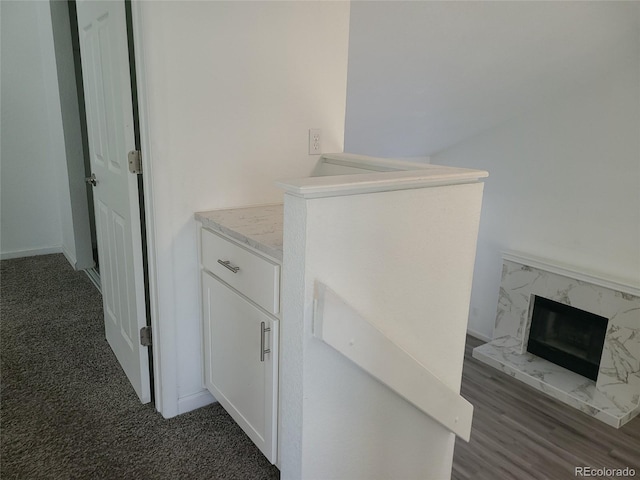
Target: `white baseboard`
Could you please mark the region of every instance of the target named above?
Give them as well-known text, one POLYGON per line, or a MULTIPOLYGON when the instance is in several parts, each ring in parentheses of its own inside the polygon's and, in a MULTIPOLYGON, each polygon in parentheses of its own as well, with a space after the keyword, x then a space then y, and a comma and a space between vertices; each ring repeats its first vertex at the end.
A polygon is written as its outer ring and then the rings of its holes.
POLYGON ((487 342, 491 342, 492 340, 491 338, 484 335, 476 331, 471 329, 467 329, 467 334, 473 337, 481 340, 487 342))
POLYGON ((218 401, 206 390, 201 391, 184 397, 180 397, 178 400, 178 415, 179 415, 205 406, 218 401))
POLYGON ((71 254, 64 245, 61 248, 63 254, 74 270, 77 270, 77 261, 74 255, 71 254))
POLYGON ((14 251, 10 252, 4 252, 0 253, 0 260, 19 258, 51 254, 63 253, 62 246, 57 246, 53 247, 50 247, 34 249, 14 251))
POLYGON ((102 294, 101 285, 101 281, 99 273, 95 268, 91 268, 83 270, 87 276, 101 294, 102 294))

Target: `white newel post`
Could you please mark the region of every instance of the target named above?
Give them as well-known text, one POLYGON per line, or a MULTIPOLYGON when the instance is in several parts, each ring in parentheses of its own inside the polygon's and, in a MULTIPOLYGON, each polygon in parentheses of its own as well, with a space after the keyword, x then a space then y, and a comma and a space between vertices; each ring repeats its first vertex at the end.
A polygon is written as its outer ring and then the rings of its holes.
POLYGON ((285 200, 280 377, 280 420, 279 439, 280 467, 283 480, 316 479, 450 479, 455 434, 402 396, 373 377, 383 352, 372 350, 360 360, 369 366, 370 374, 313 334, 316 284, 326 285, 347 305, 428 371, 426 382, 440 381, 431 388, 423 388, 417 395, 437 395, 446 388, 458 395, 460 389, 469 303, 483 186, 477 179, 487 174, 477 171, 474 178, 466 171, 464 178, 444 183, 441 178, 405 187, 373 187, 357 190, 357 175, 352 176, 354 183, 343 188, 307 189, 294 181, 279 183, 286 190, 285 200))

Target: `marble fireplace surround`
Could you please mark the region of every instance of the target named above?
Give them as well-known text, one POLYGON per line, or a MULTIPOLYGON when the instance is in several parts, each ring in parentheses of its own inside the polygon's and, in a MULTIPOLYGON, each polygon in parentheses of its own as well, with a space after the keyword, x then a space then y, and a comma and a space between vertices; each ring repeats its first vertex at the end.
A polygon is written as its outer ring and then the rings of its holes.
POLYGON ((504 253, 502 275, 493 340, 473 350, 474 357, 614 427, 619 428, 640 413, 640 288, 628 285, 570 267, 518 253, 504 253), (591 380, 529 353, 526 350, 531 322, 534 294, 609 318, 597 381, 591 380))

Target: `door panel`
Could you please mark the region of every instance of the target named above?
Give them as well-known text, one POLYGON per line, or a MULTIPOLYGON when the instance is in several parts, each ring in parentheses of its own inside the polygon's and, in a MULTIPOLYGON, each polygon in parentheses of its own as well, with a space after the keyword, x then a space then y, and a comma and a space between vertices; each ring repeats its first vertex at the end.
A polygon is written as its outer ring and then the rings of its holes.
POLYGON ((127 170, 127 153, 135 148, 133 113, 126 25, 125 5, 123 1, 97 1, 79 0, 77 6, 83 79, 86 104, 91 168, 97 180, 93 193, 96 210, 96 223, 104 308, 106 338, 132 385, 143 403, 150 401, 149 362, 147 348, 140 345, 138 338, 139 329, 146 325, 141 229, 137 177, 127 170))

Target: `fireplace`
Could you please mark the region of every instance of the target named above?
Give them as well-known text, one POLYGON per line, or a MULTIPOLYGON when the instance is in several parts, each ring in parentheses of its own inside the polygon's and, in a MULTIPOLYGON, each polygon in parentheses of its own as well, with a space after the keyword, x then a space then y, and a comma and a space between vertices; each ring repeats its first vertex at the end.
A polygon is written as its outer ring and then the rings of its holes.
POLYGON ((563 402, 616 428, 620 427, 640 414, 640 286, 627 284, 605 276, 521 253, 505 252, 492 341, 473 349, 474 357, 563 402))
POLYGON ((605 338, 608 321, 607 318, 539 296, 533 295, 533 309, 527 351, 531 353, 593 380, 597 379, 605 338))

